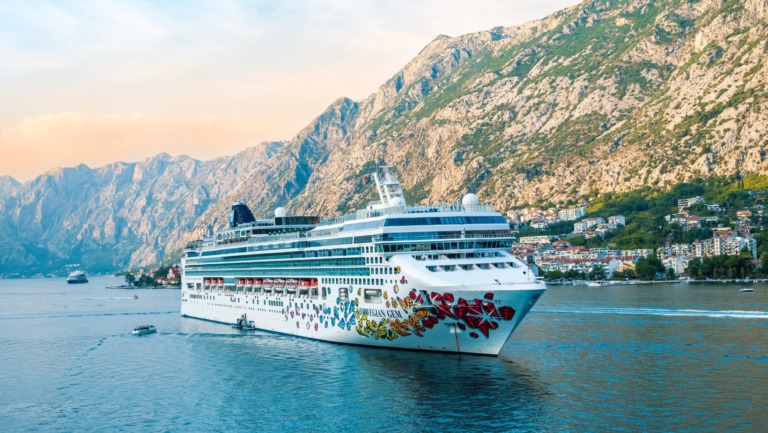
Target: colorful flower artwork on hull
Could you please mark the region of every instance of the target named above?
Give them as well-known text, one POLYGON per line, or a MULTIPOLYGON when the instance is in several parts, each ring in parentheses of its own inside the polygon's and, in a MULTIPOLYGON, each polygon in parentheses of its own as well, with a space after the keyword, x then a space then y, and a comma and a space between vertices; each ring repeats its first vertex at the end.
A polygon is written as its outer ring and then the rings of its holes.
POLYGON ((387 292, 383 292, 389 310, 373 310, 366 308, 359 308, 359 298, 343 301, 337 297, 335 307, 312 306, 307 313, 302 307, 310 308, 308 304, 293 303, 284 309, 286 320, 295 320, 296 327, 300 328, 303 321, 306 329, 320 330, 335 327, 349 331, 354 328, 358 334, 367 338, 392 340, 413 335, 421 337, 441 321, 450 321, 463 331, 469 330, 470 338, 489 337, 490 333, 499 327, 499 322, 512 320, 516 311, 510 306, 496 307, 493 302, 494 294, 488 291, 481 299, 471 299, 457 298, 451 293, 441 293, 432 292, 429 296, 430 305, 425 302, 422 295, 413 290, 405 297, 394 296, 390 298, 387 292), (403 318, 383 317, 385 313, 394 311, 403 318))

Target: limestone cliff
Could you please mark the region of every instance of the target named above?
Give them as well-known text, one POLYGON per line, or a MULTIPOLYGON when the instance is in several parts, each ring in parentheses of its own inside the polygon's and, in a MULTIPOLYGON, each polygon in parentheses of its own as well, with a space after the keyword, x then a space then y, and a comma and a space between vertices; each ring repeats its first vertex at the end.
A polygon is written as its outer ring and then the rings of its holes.
POLYGON ((647 185, 669 185, 695 176, 724 175, 741 172, 764 172, 766 167, 766 67, 766 1, 633 1, 588 1, 540 21, 452 38, 439 37, 361 105, 354 127, 293 204, 294 208, 327 214, 362 205, 370 196, 370 188, 361 191, 353 174, 361 173, 370 161, 383 161, 396 166, 413 201, 451 200, 470 189, 503 210, 512 205, 542 201, 560 202, 590 191, 624 191, 647 185))

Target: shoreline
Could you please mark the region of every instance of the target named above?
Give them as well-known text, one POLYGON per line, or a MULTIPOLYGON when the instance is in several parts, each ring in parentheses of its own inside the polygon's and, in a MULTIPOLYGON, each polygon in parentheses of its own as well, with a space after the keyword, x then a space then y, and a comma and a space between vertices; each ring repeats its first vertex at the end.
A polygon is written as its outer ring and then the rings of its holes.
POLYGON ((616 281, 592 281, 582 280, 559 282, 544 282, 548 285, 555 286, 587 286, 591 283, 599 283, 600 287, 607 286, 636 285, 671 284, 730 284, 749 285, 759 283, 767 283, 768 279, 751 279, 747 280, 737 279, 712 279, 708 280, 638 280, 616 281))

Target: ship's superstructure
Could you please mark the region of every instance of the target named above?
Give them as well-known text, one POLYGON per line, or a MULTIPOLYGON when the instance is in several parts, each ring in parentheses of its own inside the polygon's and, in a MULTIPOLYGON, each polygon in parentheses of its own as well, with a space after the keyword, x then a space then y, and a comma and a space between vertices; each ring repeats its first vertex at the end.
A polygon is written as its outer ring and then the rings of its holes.
POLYGON ((497 355, 503 344, 544 291, 544 283, 538 282, 525 265, 507 252, 513 239, 506 219, 469 193, 459 205, 407 206, 400 183, 388 167, 382 167, 382 174, 372 174, 381 200, 334 221, 320 223, 318 217, 288 216, 284 208, 278 208, 273 219, 256 220, 243 202, 233 204, 229 229, 188 245, 182 263, 182 315, 229 324, 245 319, 257 329, 340 343, 396 348, 497 355))
POLYGON ((68 276, 66 280, 68 284, 83 284, 89 282, 86 275, 84 271, 79 270, 71 272, 68 276))

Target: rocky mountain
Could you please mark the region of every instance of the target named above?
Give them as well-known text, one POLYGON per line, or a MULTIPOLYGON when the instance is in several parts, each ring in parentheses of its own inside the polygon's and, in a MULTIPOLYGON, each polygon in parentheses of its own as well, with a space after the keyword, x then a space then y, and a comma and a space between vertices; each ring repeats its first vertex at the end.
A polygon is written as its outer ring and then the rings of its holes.
POLYGON ((371 197, 371 188, 359 189, 354 175, 360 175, 370 161, 384 161, 397 167, 413 201, 453 200, 468 189, 501 208, 540 201, 560 202, 591 192, 625 191, 647 185, 669 185, 694 177, 766 171, 766 133, 766 53, 768 4, 765 0, 633 1, 588 1, 539 21, 452 38, 439 37, 370 97, 362 102, 349 134, 294 203, 295 208, 328 214, 337 211, 340 202, 356 208, 371 197))
POLYGON ((502 209, 531 202, 562 202, 590 192, 626 191, 646 185, 669 185, 695 177, 766 171, 766 84, 768 72, 765 68, 768 7, 766 0, 632 1, 587 1, 539 21, 451 38, 441 35, 367 99, 361 101, 339 129, 344 134, 327 140, 333 148, 289 206, 293 210, 330 216, 364 204, 374 196, 372 186, 362 188, 359 179, 380 161, 397 167, 411 201, 454 200, 469 189, 502 209))
POLYGON ((269 164, 270 159, 283 147, 281 143, 265 143, 234 156, 203 162, 184 156, 174 157, 164 154, 136 163, 116 163, 95 169, 82 165, 76 167, 52 170, 30 182, 17 186, 13 192, 0 200, 0 275, 31 275, 39 273, 64 272, 66 265, 78 264, 92 272, 112 271, 129 265, 140 266, 156 262, 167 253, 166 245, 177 243, 178 239, 193 228, 194 223, 203 212, 233 190, 251 172, 269 164))
POLYGON ((63 251, 76 251, 84 257, 108 257, 113 266, 148 263, 175 249, 207 228, 224 225, 230 202, 244 198, 258 215, 266 215, 279 204, 293 211, 331 217, 362 206, 374 197, 373 186, 359 181, 380 162, 395 166, 411 202, 453 201, 469 190, 503 210, 526 203, 563 202, 585 194, 625 191, 648 185, 667 186, 695 177, 741 173, 765 173, 767 152, 766 67, 768 0, 597 0, 587 1, 537 21, 455 37, 439 36, 365 101, 338 100, 289 142, 258 147, 236 156, 206 163, 163 156, 136 164, 120 164, 95 170, 82 167, 52 172, 28 184, 0 186, 0 204, 7 195, 0 218, 0 251, 16 252, 20 264, 41 256, 40 245, 56 257, 74 257, 63 251), (20 247, 11 241, 20 237, 40 240, 20 247), (205 199, 203 205, 189 201, 198 196, 205 199), (227 166, 238 166, 238 174, 233 176, 227 166))
POLYGON ((8 176, 0 176, 0 200, 11 195, 21 184, 12 177, 8 176))

